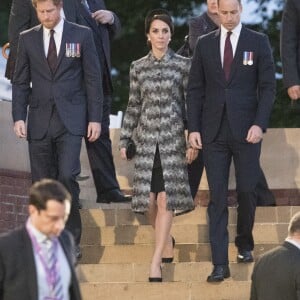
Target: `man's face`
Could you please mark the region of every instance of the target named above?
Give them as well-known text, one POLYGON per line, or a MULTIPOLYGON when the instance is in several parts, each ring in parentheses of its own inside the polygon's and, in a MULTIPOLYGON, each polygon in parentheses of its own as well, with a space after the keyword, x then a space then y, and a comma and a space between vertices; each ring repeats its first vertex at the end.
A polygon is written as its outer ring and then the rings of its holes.
POLYGON ((242 7, 238 0, 219 0, 218 11, 219 16, 221 24, 229 31, 233 30, 240 22, 242 7))
POLYGON ((55 200, 48 200, 47 202, 46 209, 42 210, 38 210, 35 206, 29 204, 29 209, 30 219, 33 226, 48 237, 58 237, 65 226, 65 223, 69 214, 70 208, 70 203, 66 201, 62 203, 55 200))
POLYGON ((60 19, 61 18, 60 13, 62 6, 60 5, 56 6, 54 5, 52 0, 48 0, 44 1, 41 1, 37 2, 36 10, 37 12, 37 16, 42 25, 48 29, 52 29, 59 23, 60 19))
POLYGON ((217 14, 218 12, 218 7, 217 0, 207 0, 207 9, 208 13, 213 14, 217 14))

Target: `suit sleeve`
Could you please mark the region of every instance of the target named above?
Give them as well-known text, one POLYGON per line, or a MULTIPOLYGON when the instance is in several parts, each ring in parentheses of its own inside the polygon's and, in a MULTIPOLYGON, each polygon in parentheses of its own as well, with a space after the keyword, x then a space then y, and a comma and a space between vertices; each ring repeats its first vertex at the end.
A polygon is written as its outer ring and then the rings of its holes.
POLYGON ((114 20, 113 24, 109 25, 108 26, 109 35, 110 39, 111 40, 118 37, 120 35, 121 29, 121 25, 120 20, 117 15, 113 12, 114 20))
POLYGON ((256 115, 254 125, 258 125, 264 131, 267 129, 270 116, 275 98, 276 89, 275 70, 273 57, 271 47, 267 36, 263 35, 260 40, 259 54, 258 61, 258 106, 256 115))
POLYGON ((93 38, 92 31, 86 27, 85 32, 86 32, 84 42, 83 40, 82 58, 84 77, 84 81, 86 89, 87 96, 88 112, 88 122, 101 122, 102 116, 103 98, 102 79, 100 65, 96 50, 95 44, 93 38))
POLYGON ((201 51, 201 38, 196 47, 193 57, 190 70, 187 89, 187 100, 186 98, 187 105, 188 132, 200 132, 201 130, 202 107, 205 97, 205 83, 204 70, 202 62, 201 51))
POLYGON ((12 84, 12 114, 14 122, 21 120, 25 121, 26 120, 29 97, 31 91, 30 84, 31 79, 30 78, 30 73, 29 58, 26 52, 26 50, 24 41, 24 37, 21 33, 19 40, 18 53, 16 64, 15 72, 12 84))
POLYGON ((299 47, 300 43, 300 7, 295 5, 294 0, 287 0, 285 8, 283 14, 282 22, 281 35, 280 47, 282 63, 283 71, 283 78, 284 86, 288 88, 295 85, 300 85, 299 62, 299 55, 300 51, 299 47))
POLYGON ((256 263, 253 269, 253 272, 251 278, 251 285, 250 296, 250 300, 258 300, 257 296, 256 287, 256 273, 257 263, 256 263))
POLYGON ((10 77, 8 78, 12 80, 15 67, 16 59, 17 55, 18 41, 20 32, 29 29, 31 26, 31 11, 32 9, 30 5, 32 5, 30 0, 13 0, 12 2, 10 14, 9 18, 8 31, 8 36, 10 45, 9 58, 8 60, 9 66, 6 67, 9 68, 9 74, 6 75, 10 77))

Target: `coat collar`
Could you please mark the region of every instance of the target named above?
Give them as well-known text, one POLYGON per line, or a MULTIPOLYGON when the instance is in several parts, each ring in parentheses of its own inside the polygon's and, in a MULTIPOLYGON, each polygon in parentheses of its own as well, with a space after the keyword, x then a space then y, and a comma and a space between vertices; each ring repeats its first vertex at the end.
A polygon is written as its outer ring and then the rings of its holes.
POLYGON ((151 50, 148 54, 148 59, 152 62, 167 62, 174 56, 175 52, 171 49, 169 48, 162 58, 158 59, 153 55, 152 51, 151 50))

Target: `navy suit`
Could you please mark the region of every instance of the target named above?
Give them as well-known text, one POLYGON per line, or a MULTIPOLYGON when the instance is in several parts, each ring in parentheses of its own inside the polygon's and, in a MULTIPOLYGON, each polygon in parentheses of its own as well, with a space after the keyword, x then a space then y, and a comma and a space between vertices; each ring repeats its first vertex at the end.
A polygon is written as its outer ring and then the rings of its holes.
MULTIPOLYGON (((113 91, 111 73, 111 63, 110 42, 120 31, 121 27, 119 19, 117 15, 113 13, 114 17, 114 21, 113 24, 98 24, 91 16, 85 5, 81 4, 80 7, 80 11, 81 17, 80 24, 90 27, 92 29, 97 52, 102 72, 102 82, 98 82, 103 85, 104 99, 103 106, 102 129, 100 137, 96 142, 91 143, 86 140, 87 152, 94 180, 97 193, 97 201, 101 202, 101 198, 111 191, 120 189, 116 176, 112 153, 111 141, 109 135, 109 117, 111 110, 112 95, 113 91)), ((93 12, 100 10, 107 10, 103 0, 88 0, 89 10, 93 12)))
MULTIPOLYGON (((0 300, 38 300, 38 293, 37 272, 35 262, 33 249, 31 240, 25 227, 4 234, 0 238, 0 300)), ((59 238, 60 243, 70 267, 71 274, 70 299, 75 300, 81 300, 81 296, 78 282, 76 277, 75 268, 76 259, 74 253, 74 243, 69 233, 63 230, 59 238)))
POLYGON ((228 219, 227 199, 229 170, 232 158, 235 164, 238 198, 238 212, 236 246, 241 250, 251 251, 254 246, 252 231, 254 221, 256 202, 256 195, 255 188, 259 180, 260 170, 259 160, 261 147, 261 143, 253 144, 245 142, 248 131, 252 125, 256 125, 265 131, 267 127, 275 95, 275 73, 273 59, 267 36, 242 27, 239 38, 228 81, 226 81, 222 65, 220 53, 220 30, 215 31, 199 39, 193 57, 189 80, 187 96, 188 124, 189 132, 201 132, 204 160, 210 192, 210 200, 208 209, 209 219, 209 231, 212 253, 212 260, 215 265, 228 265, 228 233, 227 229, 228 219), (244 51, 253 52, 253 64, 247 65, 242 64, 244 51))
POLYGON ((78 209, 79 187, 75 179, 80 172, 80 153, 82 137, 86 135, 87 122, 101 122, 102 112, 102 89, 98 83, 101 79, 100 67, 97 61, 97 55, 91 32, 88 28, 64 21, 63 31, 57 66, 54 74, 52 74, 45 55, 43 40, 43 27, 39 25, 20 34, 17 60, 12 89, 13 93, 12 106, 13 121, 26 120, 28 107, 28 137, 31 171, 33 183, 42 178, 51 178, 60 180, 68 189, 72 196, 71 213, 66 226, 74 235, 76 243, 79 244, 81 233, 81 222, 78 209), (66 52, 66 44, 74 43, 80 46, 80 57, 69 56, 66 52), (29 83, 32 82, 32 89, 29 83))

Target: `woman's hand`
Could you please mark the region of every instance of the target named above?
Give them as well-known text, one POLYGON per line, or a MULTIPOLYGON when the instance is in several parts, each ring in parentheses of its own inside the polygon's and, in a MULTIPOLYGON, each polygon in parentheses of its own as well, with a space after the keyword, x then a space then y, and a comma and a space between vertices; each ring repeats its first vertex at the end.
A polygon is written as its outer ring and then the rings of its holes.
POLYGON ((126 148, 121 148, 120 151, 121 158, 124 160, 127 160, 126 152, 126 148))
POLYGON ((197 158, 199 151, 200 150, 196 149, 190 147, 190 149, 189 147, 186 151, 186 155, 187 163, 190 164, 197 158))

